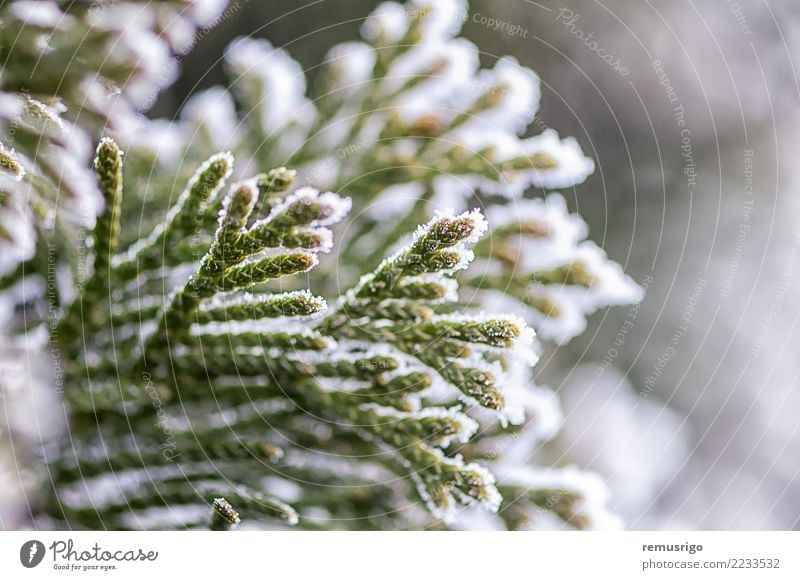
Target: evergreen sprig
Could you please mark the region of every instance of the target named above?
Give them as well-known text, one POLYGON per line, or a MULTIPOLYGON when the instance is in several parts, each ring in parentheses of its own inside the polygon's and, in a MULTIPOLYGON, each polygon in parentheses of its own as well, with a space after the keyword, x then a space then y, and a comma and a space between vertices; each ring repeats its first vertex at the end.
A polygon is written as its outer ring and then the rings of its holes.
MULTIPOLYGON (((259 465, 279 463, 297 439, 307 439, 302 421, 310 418, 335 427, 344 441, 401 478, 410 477, 432 514, 450 522, 461 505, 481 505, 496 512, 502 500, 493 475, 480 464, 463 460, 457 449, 475 437, 479 426, 452 396, 445 405, 424 405, 424 394, 436 384, 450 385, 465 403, 502 412, 506 404, 501 391, 503 365, 497 362, 531 347, 532 332, 518 318, 437 314, 426 295, 395 290, 419 283, 450 288, 440 295, 440 307, 455 299, 453 275, 473 258, 470 250, 487 228, 480 212, 438 216, 417 231, 414 241, 388 258, 342 298, 334 310, 316 322, 326 303, 307 292, 244 294, 245 289, 308 270, 327 246, 314 246, 299 253, 280 236, 264 244, 266 230, 292 232, 311 226, 322 235, 345 216, 350 204, 338 195, 306 189, 287 194, 262 220, 250 220, 261 191, 257 179, 232 184, 218 212, 216 227, 201 259, 158 310, 142 310, 138 330, 123 322, 117 324, 111 298, 87 285, 77 303, 91 295, 94 307, 109 313, 109 320, 89 327, 79 310, 69 310, 61 322, 62 329, 81 328, 84 335, 110 331, 110 349, 87 356, 69 369, 73 385, 65 395, 72 402, 76 434, 82 423, 99 435, 86 435, 87 449, 64 450, 51 466, 61 489, 76 484, 92 488, 92 481, 123 472, 144 473, 147 481, 113 504, 96 508, 72 504, 64 490, 51 504, 50 516, 74 522, 109 521, 126 528, 125 517, 148 506, 209 503, 211 528, 227 529, 241 518, 274 520, 295 524, 302 518, 281 500, 269 499, 269 490, 257 484, 259 465), (129 426, 102 427, 100 419, 115 416, 129 426), (147 402, 157 402, 160 422, 147 426, 153 410, 147 402), (248 476, 231 488, 229 482, 249 463, 248 476), (272 321, 296 319, 294 332, 272 321), (134 385, 145 375, 147 386, 121 389, 122 384, 134 385), (113 348, 124 343, 133 345, 132 355, 113 348), (393 316, 394 311, 417 312, 417 318, 393 316), (216 497, 198 495, 198 489, 212 489, 216 497), (271 413, 266 410, 277 402, 289 404, 271 413), (214 402, 223 424, 214 422, 214 402), (205 487, 192 482, 198 473, 205 487)), ((94 259, 106 271, 93 274, 109 280, 129 276, 131 262, 144 256, 185 221, 184 213, 204 215, 212 207, 210 190, 222 187, 232 159, 218 156, 202 166, 170 213, 165 226, 118 259, 94 259)), ((109 191, 109 212, 119 205, 122 153, 113 141, 104 140, 97 149, 95 165, 102 191, 109 191)), ((164 265, 180 263, 169 251, 181 252, 176 244, 166 248, 162 266, 142 271, 150 260, 138 261, 138 276, 176 277, 164 265)), ((119 221, 102 217, 95 232, 98 255, 116 244, 117 228, 101 226, 119 221)), ((339 437, 313 442, 327 453, 337 453, 339 437)))
POLYGON ((239 38, 224 53, 231 89, 217 87, 192 96, 175 122, 149 121, 136 112, 162 89, 161 68, 178 47, 169 27, 204 24, 194 0, 101 4, 10 1, 0 5, 0 40, 16 33, 17 49, 0 41, 0 57, 17 50, 0 83, 9 104, 0 114, 8 138, 0 142, 0 294, 25 315, 13 331, 27 340, 44 326, 62 373, 71 437, 41 458, 52 476, 34 478, 46 489, 41 525, 92 528, 233 528, 243 522, 308 528, 411 529, 470 526, 477 519, 514 530, 559 525, 580 529, 619 525, 606 509, 607 491, 595 477, 569 468, 552 470, 521 465, 559 425, 558 402, 549 390, 534 386, 530 368, 538 358, 533 327, 542 338, 564 343, 582 330, 592 310, 639 299, 640 291, 588 237, 585 225, 556 193, 537 201, 526 190, 568 187, 582 182, 594 168, 574 140, 551 131, 525 137, 539 102, 539 78, 507 57, 481 70, 476 47, 457 36, 467 6, 458 0, 385 2, 363 23, 361 40, 334 47, 311 88, 297 62, 262 39, 239 38), (47 289, 21 305, 16 297, 31 278, 47 289), (148 14, 130 30, 119 29, 133 8, 148 14), (135 57, 144 45, 161 55, 159 63, 135 57), (74 51, 74 67, 46 56, 74 51), (101 136, 93 164, 90 172, 91 135, 101 136), (28 79, 22 64, 42 61, 28 79), (44 32, 54 52, 41 52, 44 32))

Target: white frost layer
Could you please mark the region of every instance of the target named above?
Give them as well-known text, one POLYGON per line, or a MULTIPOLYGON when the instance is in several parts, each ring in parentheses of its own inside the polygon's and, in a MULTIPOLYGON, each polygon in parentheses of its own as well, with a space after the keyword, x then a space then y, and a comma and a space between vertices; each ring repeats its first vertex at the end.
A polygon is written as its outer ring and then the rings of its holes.
MULTIPOLYGON (((606 484, 598 475, 571 466, 555 469, 541 469, 516 465, 500 464, 494 468, 500 481, 506 483, 521 486, 531 490, 540 489, 564 489, 581 497, 576 513, 587 518, 590 530, 618 530, 623 528, 623 522, 619 517, 609 511, 607 505, 610 500, 610 493, 606 484)), ((558 527, 565 528, 566 524, 559 522, 558 527)), ((542 514, 545 510, 537 510, 542 514)))

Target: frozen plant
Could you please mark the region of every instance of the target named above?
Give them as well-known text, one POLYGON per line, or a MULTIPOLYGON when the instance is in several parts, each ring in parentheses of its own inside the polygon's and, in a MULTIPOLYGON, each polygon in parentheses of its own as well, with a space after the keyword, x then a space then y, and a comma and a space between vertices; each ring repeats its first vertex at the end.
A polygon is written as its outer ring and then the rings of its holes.
POLYGON ((27 265, 26 276, 43 260, 44 250, 36 245, 38 237, 57 242, 65 260, 76 260, 73 251, 83 233, 80 228, 90 228, 103 203, 89 170, 95 133, 103 128, 132 135, 141 117, 138 111, 151 105, 158 93, 172 81, 177 72, 174 58, 193 44, 197 29, 212 23, 225 6, 222 0, 174 0, 158 2, 18 0, 0 3, 0 58, 5 63, 0 78, 0 275, 17 274, 20 262, 38 257, 27 265))
MULTIPOLYGON (((362 26, 363 41, 340 44, 330 51, 310 92, 301 66, 284 51, 261 39, 239 38, 225 52, 225 63, 231 79, 231 90, 216 87, 193 95, 169 132, 171 138, 188 145, 187 157, 198 162, 222 148, 234 151, 245 175, 262 167, 293 166, 302 184, 344 193, 353 199, 358 211, 348 225, 343 250, 329 267, 335 267, 337 284, 353 283, 364 264, 374 265, 418 223, 427 220, 437 208, 463 210, 476 205, 487 207, 492 233, 478 249, 480 261, 467 283, 478 290, 473 306, 486 309, 501 303, 505 310, 520 313, 544 338, 564 343, 586 329, 586 316, 598 308, 640 300, 641 290, 587 238, 587 227, 578 215, 570 215, 563 198, 554 193, 545 199, 524 199, 525 190, 571 187, 583 181, 595 167, 572 138, 561 139, 552 129, 530 137, 522 136, 536 115, 540 94, 539 77, 509 57, 500 58, 491 69, 479 69, 478 48, 457 35, 468 6, 456 0, 433 2, 415 0, 406 5, 382 3, 362 26)), ((152 182, 158 170, 143 172, 148 181, 135 188, 154 197, 152 182)), ((180 166, 160 161, 168 182, 180 166)))
POLYGON ((47 449, 46 461, 54 486, 43 496, 37 525, 119 529, 209 527, 220 530, 250 523, 318 529, 528 528, 599 528, 619 525, 605 507, 607 492, 598 477, 568 469, 529 465, 539 445, 559 428, 556 395, 531 381, 538 350, 534 332, 562 343, 583 330, 586 316, 599 307, 638 300, 640 290, 587 237, 586 227, 557 194, 534 200, 532 189, 567 188, 583 181, 594 168, 573 139, 561 139, 552 131, 524 138, 539 104, 537 76, 506 57, 487 70, 479 69, 477 48, 458 36, 466 4, 413 0, 406 4, 384 3, 363 23, 362 40, 334 47, 310 89, 299 64, 264 40, 238 39, 224 53, 232 85, 193 95, 176 122, 114 122, 113 110, 95 154, 92 187, 98 194, 96 222, 70 251, 88 257, 86 271, 59 283, 68 297, 49 316, 50 334, 65 367, 64 398, 69 414, 70 440, 47 449))
MULTIPOLYGON (((104 205, 90 167, 96 137, 103 129, 131 135, 142 118, 140 112, 173 78, 165 74, 175 56, 187 50, 199 31, 212 24, 224 8, 224 0, 168 0, 159 2, 15 0, 0 3, 0 57, 4 63, 0 83, 0 324, 0 397, 4 411, 0 426, 0 447, 15 449, 6 465, 15 466, 9 477, 22 490, 37 480, 27 471, 33 464, 28 447, 39 448, 53 436, 62 413, 50 400, 63 386, 60 356, 48 339, 49 325, 40 324, 44 317, 54 324, 63 305, 71 300, 87 269, 86 236, 104 205), (50 362, 52 373, 41 372, 50 362)), ((32 512, 30 502, 7 500, 0 505, 0 527, 14 527, 32 512)))

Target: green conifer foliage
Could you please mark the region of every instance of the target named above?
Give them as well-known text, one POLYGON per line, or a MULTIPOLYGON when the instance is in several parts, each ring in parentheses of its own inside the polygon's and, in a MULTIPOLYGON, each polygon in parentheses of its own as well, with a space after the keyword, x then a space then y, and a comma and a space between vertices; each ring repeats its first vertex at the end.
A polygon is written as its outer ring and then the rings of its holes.
POLYGON ((147 120, 135 111, 162 88, 158 62, 132 59, 140 40, 157 41, 161 60, 182 51, 178 31, 208 23, 222 9, 218 2, 31 3, 23 0, 0 5, 1 35, 19 33, 19 46, 9 49, 10 72, 0 77, 0 118, 10 138, 0 142, 0 248, 0 296, 9 308, 8 342, 55 356, 64 390, 51 405, 66 417, 62 435, 28 446, 37 506, 29 514, 40 527, 133 529, 194 528, 228 530, 242 525, 315 529, 527 528, 562 526, 580 530, 620 525, 606 509, 607 492, 599 478, 572 468, 546 468, 532 463, 539 445, 558 430, 559 414, 556 395, 531 380, 541 337, 563 343, 581 331, 596 308, 639 300, 640 290, 588 237, 587 227, 556 192, 538 198, 535 193, 582 183, 594 167, 575 141, 552 132, 524 136, 539 104, 538 77, 506 57, 489 69, 479 68, 476 46, 457 36, 467 5, 456 0, 381 4, 362 26, 362 39, 332 48, 313 87, 307 88, 303 70, 286 52, 261 39, 238 39, 224 53, 231 84, 194 95, 174 122, 147 120), (44 67, 31 77, 21 70, 40 57, 44 67), (59 66, 67 71, 62 84, 51 84, 59 66), (69 54, 83 55, 74 65, 61 62, 69 54), (88 143, 97 135, 93 164, 88 143), (131 29, 114 24, 127 15, 131 29))

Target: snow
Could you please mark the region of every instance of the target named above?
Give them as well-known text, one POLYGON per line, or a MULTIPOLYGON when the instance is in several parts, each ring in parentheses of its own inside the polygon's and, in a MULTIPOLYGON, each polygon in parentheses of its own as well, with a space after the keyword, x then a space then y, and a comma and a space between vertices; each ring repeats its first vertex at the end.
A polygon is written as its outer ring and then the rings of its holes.
POLYGON ((309 225, 314 226, 329 227, 336 224, 346 217, 352 206, 350 198, 343 197, 331 192, 320 193, 317 189, 310 187, 302 187, 288 196, 279 204, 272 208, 267 217, 254 223, 250 230, 254 230, 264 226, 278 217, 284 214, 295 204, 317 204, 326 208, 321 218, 311 221, 309 225))
POLYGON ((511 198, 519 198, 525 190, 532 186, 548 189, 571 187, 584 181, 594 170, 594 164, 592 160, 584 156, 577 142, 572 138, 561 139, 554 130, 548 129, 539 135, 522 140, 513 134, 500 129, 478 118, 469 122, 447 134, 444 138, 465 147, 472 154, 486 156, 486 162, 491 165, 492 176, 473 174, 457 174, 441 177, 438 187, 448 187, 467 195, 474 189, 511 198), (536 154, 544 154, 555 163, 552 168, 534 168, 530 159, 536 154), (515 159, 521 166, 509 171, 503 167, 515 159), (457 181, 448 185, 447 181, 457 181))
POLYGON ((405 9, 403 5, 393 2, 384 2, 379 5, 365 21, 361 28, 361 34, 365 39, 374 43, 381 39, 386 43, 391 44, 399 42, 407 31, 407 17, 405 9))
POLYGON ((630 521, 635 521, 656 505, 665 486, 682 468, 685 458, 690 454, 689 433, 691 428, 671 409, 653 397, 640 396, 625 375, 610 366, 598 375, 598 365, 588 363, 580 366, 571 373, 560 390, 565 412, 564 423, 556 441, 566 458, 583 468, 593 470, 601 474, 613 492, 614 509, 630 521))
POLYGON ((467 0, 412 0, 409 4, 413 10, 428 10, 427 14, 422 21, 422 35, 424 40, 437 40, 450 38, 456 36, 460 31, 467 15, 467 0))
POLYGON ((518 250, 519 260, 518 266, 522 271, 529 272, 553 268, 568 261, 573 254, 579 242, 585 239, 588 233, 588 228, 584 220, 577 214, 569 214, 566 202, 561 195, 553 193, 542 199, 529 199, 513 200, 506 204, 492 204, 487 209, 487 218, 493 230, 510 227, 513 231, 524 224, 534 225, 543 235, 526 235, 521 232, 501 241, 505 244, 511 244, 518 250))
POLYGON ((61 11, 56 2, 36 0, 18 0, 10 5, 10 9, 14 16, 28 25, 43 28, 50 28, 66 30, 74 24, 75 20, 73 17, 66 15, 61 11))
MULTIPOLYGON (((590 530, 622 530, 623 524, 621 519, 609 511, 607 505, 610 499, 610 493, 608 487, 598 475, 580 469, 574 466, 550 469, 542 469, 501 463, 494 467, 500 481, 507 484, 519 485, 531 490, 540 489, 564 489, 581 497, 576 513, 588 518, 590 530)), ((560 528, 569 527, 564 524, 559 524, 560 528)), ((538 509, 539 513, 546 513, 545 510, 538 509)))
POLYGON ((223 12, 227 5, 227 0, 187 0, 191 7, 190 12, 191 16, 198 25, 204 27, 213 25, 223 12))
POLYGON ((0 240, 0 274, 4 274, 13 270, 17 264, 33 257, 35 250, 36 232, 28 209, 21 209, 16 201, 12 200, 12 204, 2 208, 0 212, 0 229, 9 235, 12 240, 6 240, 4 235, 0 240))
POLYGON ((386 44, 394 44, 400 41, 406 33, 412 20, 416 18, 420 19, 422 42, 435 41, 454 37, 460 31, 467 12, 467 3, 462 0, 412 0, 405 5, 392 2, 381 3, 368 18, 362 27, 361 31, 364 38, 374 42, 381 40, 386 44))
POLYGON ((307 127, 315 114, 313 107, 305 97, 306 85, 305 75, 300 65, 283 49, 274 48, 267 40, 239 37, 225 50, 225 61, 233 76, 235 89, 245 93, 250 101, 249 106, 258 107, 262 129, 270 137, 276 137, 278 132, 287 128, 289 120, 300 120, 307 127), (249 83, 256 83, 257 87, 252 87, 249 83))
POLYGON ((583 267, 591 278, 591 286, 552 284, 530 284, 525 298, 539 298, 548 300, 557 308, 558 315, 546 315, 527 303, 523 304, 498 292, 492 291, 484 295, 484 303, 489 305, 492 312, 515 312, 525 318, 537 331, 541 338, 563 344, 584 331, 587 324, 586 317, 601 308, 638 302, 644 297, 642 289, 624 273, 620 265, 609 259, 604 250, 591 241, 585 240, 589 230, 584 222, 577 214, 569 214, 565 200, 559 194, 550 194, 544 199, 512 201, 507 204, 491 206, 487 212, 494 228, 510 231, 504 238, 491 239, 491 243, 503 244, 514 249, 518 258, 511 273, 497 261, 481 264, 481 271, 498 275, 526 276, 562 267, 583 267), (521 228, 526 222, 541 230, 541 235, 522 233, 521 228), (520 224, 520 233, 514 232, 516 224, 520 224))
POLYGON ((576 251, 572 262, 584 265, 595 280, 585 302, 585 309, 594 309, 611 305, 631 304, 642 300, 644 296, 642 289, 631 278, 626 275, 619 264, 609 259, 604 250, 591 241, 587 241, 580 244, 576 251))
POLYGON ((262 487, 266 490, 267 494, 278 498, 289 503, 299 501, 302 497, 302 487, 297 483, 282 477, 269 476, 262 479, 262 487))
MULTIPOLYGON (((521 66, 514 57, 501 57, 492 69, 482 70, 475 76, 473 83, 473 93, 464 95, 473 99, 488 93, 495 93, 496 105, 485 110, 477 112, 476 116, 498 129, 512 133, 522 132, 533 120, 538 107, 541 94, 539 77, 531 70, 521 66)), ((470 107, 471 103, 463 102, 462 107, 465 110, 470 107)))
MULTIPOLYGON (((198 309, 202 312, 207 312, 212 310, 240 306, 253 306, 264 303, 273 303, 298 299, 310 302, 317 306, 318 312, 307 317, 291 317, 291 320, 304 320, 316 318, 322 314, 327 308, 327 302, 322 298, 314 295, 307 289, 269 295, 259 295, 248 293, 240 293, 232 295, 228 294, 218 294, 202 303, 198 309)), ((273 318, 271 324, 282 324, 273 318)))
POLYGON ((191 97, 185 105, 181 113, 181 118, 186 121, 203 130, 209 139, 211 147, 217 150, 226 149, 235 145, 240 137, 238 133, 239 123, 233 99, 228 91, 220 87, 215 87, 201 92, 191 97))
POLYGON ((413 206, 425 193, 425 186, 418 182, 411 182, 400 184, 392 184, 385 188, 370 201, 368 206, 363 211, 363 216, 378 221, 383 221, 393 218, 398 218, 407 214, 413 206))
POLYGON ((363 42, 344 42, 332 48, 325 57, 325 61, 335 74, 335 84, 338 89, 343 89, 345 94, 351 94, 355 95, 362 89, 361 85, 369 81, 372 77, 372 73, 376 59, 375 50, 363 42))
POLYGON ((590 175, 594 172, 594 162, 584 155, 577 141, 571 137, 560 139, 558 134, 555 130, 549 129, 539 135, 522 140, 522 145, 526 156, 531 157, 538 153, 544 153, 555 161, 556 167, 551 169, 526 169, 522 172, 532 186, 547 189, 555 189, 569 187, 582 183, 590 175))
POLYGON ((5 175, 9 176, 15 181, 20 182, 25 177, 26 171, 24 166, 17 155, 14 149, 9 149, 0 141, 0 156, 6 160, 3 165, 9 165, 1 168, 5 175))
POLYGON ((381 84, 384 91, 388 94, 394 93, 411 81, 415 81, 412 89, 403 92, 392 105, 401 108, 407 108, 417 111, 419 115, 428 113, 434 104, 450 96, 473 77, 479 67, 478 50, 474 44, 464 39, 457 39, 442 43, 427 43, 413 47, 395 59, 381 84))
MULTIPOLYGON (((64 131, 66 127, 60 115, 62 113, 66 111, 66 106, 59 100, 55 100, 52 105, 48 105, 37 99, 27 96, 25 100, 25 107, 35 118, 43 117, 47 119, 47 123, 51 124, 56 128, 58 132, 64 131)), ((44 131, 51 130, 49 126, 44 131)))
POLYGON ((416 412, 410 413, 399 411, 393 408, 374 405, 366 405, 380 416, 389 418, 402 419, 416 419, 433 418, 450 420, 459 424, 461 428, 459 432, 442 438, 438 445, 440 448, 446 448, 454 441, 461 444, 465 444, 469 442, 473 436, 477 433, 479 427, 479 423, 461 411, 459 407, 428 407, 416 412))
MULTIPOLYGON (((432 448, 428 450, 440 460, 465 471, 469 471, 480 481, 485 490, 488 497, 485 501, 479 503, 473 498, 462 493, 454 488, 449 489, 452 495, 458 498, 460 502, 468 506, 477 505, 493 513, 497 512, 502 501, 502 497, 496 487, 496 481, 494 475, 486 468, 475 463, 465 464, 460 454, 447 459, 439 448, 432 448)), ((416 485, 419 494, 432 514, 447 524, 453 523, 461 510, 456 501, 450 501, 447 506, 437 506, 418 473, 414 471, 411 476, 416 485)))

